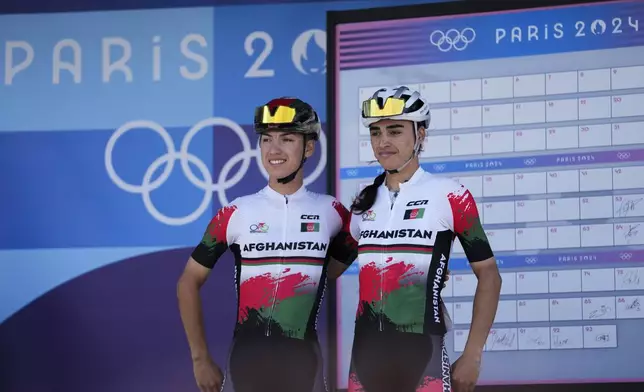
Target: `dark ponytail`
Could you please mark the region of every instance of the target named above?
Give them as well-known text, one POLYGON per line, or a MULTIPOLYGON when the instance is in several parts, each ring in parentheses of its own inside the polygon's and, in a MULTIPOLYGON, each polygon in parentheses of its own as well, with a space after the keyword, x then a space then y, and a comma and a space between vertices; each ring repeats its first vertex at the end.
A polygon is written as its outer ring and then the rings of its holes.
POLYGON ((378 189, 384 182, 386 174, 383 170, 383 173, 377 176, 372 184, 364 188, 356 198, 351 206, 351 212, 357 215, 361 215, 371 209, 375 202, 377 197, 378 189))

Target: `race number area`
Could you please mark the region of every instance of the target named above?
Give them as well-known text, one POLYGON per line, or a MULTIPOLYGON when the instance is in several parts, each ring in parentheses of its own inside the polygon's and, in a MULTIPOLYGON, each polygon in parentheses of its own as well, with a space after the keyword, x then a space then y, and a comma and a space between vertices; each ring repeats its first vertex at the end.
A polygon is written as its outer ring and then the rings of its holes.
MULTIPOLYGON (((644 3, 632 1, 483 14, 458 15, 448 18, 423 18, 342 24, 336 27, 336 195, 348 206, 357 192, 382 172, 372 153, 368 130, 360 123, 360 103, 379 88, 404 85, 417 90, 432 104, 432 120, 421 158, 422 167, 435 175, 452 177, 470 189, 477 201, 478 209, 501 270, 503 283, 499 308, 485 348, 481 384, 624 381, 644 380, 644 369, 641 364, 644 324, 644 3)), ((450 359, 454 362, 464 349, 472 319, 473 299, 477 283, 457 239, 449 263, 452 277, 442 294, 455 325, 447 336, 450 359)), ((353 265, 338 284, 339 386, 346 386, 358 294, 357 265, 353 265)))

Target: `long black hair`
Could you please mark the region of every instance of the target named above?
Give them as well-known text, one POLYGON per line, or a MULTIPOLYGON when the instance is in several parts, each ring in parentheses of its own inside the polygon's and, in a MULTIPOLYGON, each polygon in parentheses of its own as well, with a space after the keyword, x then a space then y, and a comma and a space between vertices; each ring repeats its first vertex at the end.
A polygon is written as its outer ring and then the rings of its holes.
POLYGON ((352 203, 351 208, 352 213, 359 215, 363 214, 371 208, 374 204, 376 200, 378 189, 384 182, 386 177, 386 172, 383 172, 374 179, 373 183, 364 188, 352 203))

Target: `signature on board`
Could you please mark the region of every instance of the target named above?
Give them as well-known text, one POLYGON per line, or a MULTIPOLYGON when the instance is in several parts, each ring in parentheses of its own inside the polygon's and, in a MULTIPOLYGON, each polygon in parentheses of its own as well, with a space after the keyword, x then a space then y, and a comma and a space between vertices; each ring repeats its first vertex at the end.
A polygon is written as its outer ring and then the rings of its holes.
POLYGON ((545 345, 545 341, 543 336, 537 335, 535 336, 531 336, 528 338, 530 342, 534 344, 536 346, 541 346, 545 345))
POLYGON ((612 309, 611 307, 605 305, 601 305, 599 309, 594 310, 590 312, 589 317, 590 319, 599 318, 609 313, 612 309))
POLYGON ((640 303, 639 298, 635 298, 633 302, 631 303, 626 305, 626 310, 629 310, 640 311, 640 303))
POLYGON ((638 235, 639 231, 640 230, 637 230, 640 225, 641 224, 628 224, 628 229, 625 234, 624 237, 625 238, 627 243, 630 243, 631 239, 638 235))
POLYGON ((633 270, 629 270, 624 272, 622 279, 622 284, 625 286, 633 285, 637 287, 638 285, 639 287, 640 279, 639 272, 638 268, 633 270))
POLYGON ((556 334, 553 338, 553 346, 558 347, 562 347, 568 344, 569 343, 569 339, 567 338, 563 338, 557 335, 556 334))
POLYGON ((602 334, 600 334, 596 336, 596 339, 597 341, 606 342, 610 341, 610 335, 606 333, 602 334))
POLYGON ((497 347, 495 346, 513 347, 516 335, 512 332, 498 332, 493 335, 492 342, 492 346, 497 347))
POLYGON ((616 211, 616 215, 621 217, 626 216, 627 216, 629 212, 634 211, 636 206, 641 202, 644 198, 634 199, 630 200, 625 197, 622 197, 622 202, 621 202, 619 207, 616 211))

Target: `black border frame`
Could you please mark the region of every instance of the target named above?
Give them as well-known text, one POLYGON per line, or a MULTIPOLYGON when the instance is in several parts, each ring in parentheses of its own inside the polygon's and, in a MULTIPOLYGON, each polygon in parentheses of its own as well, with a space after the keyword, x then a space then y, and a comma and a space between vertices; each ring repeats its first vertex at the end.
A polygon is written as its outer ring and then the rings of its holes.
MULTIPOLYGON (((455 0, 447 2, 348 10, 344 11, 327 11, 327 71, 326 88, 328 157, 327 162, 328 189, 331 195, 336 196, 336 165, 335 156, 337 147, 336 132, 336 70, 335 63, 337 54, 335 46, 337 26, 342 24, 442 16, 466 14, 528 10, 540 8, 621 2, 624 0, 540 0, 489 1, 481 0, 455 0)), ((478 386, 475 390, 489 392, 508 392, 512 391, 529 392, 569 392, 573 391, 594 392, 640 392, 644 390, 644 383, 634 382, 630 383, 594 383, 572 384, 548 384, 530 385, 526 384, 478 386)), ((337 295, 335 282, 329 282, 328 348, 327 375, 331 391, 347 391, 337 388, 337 295)))

